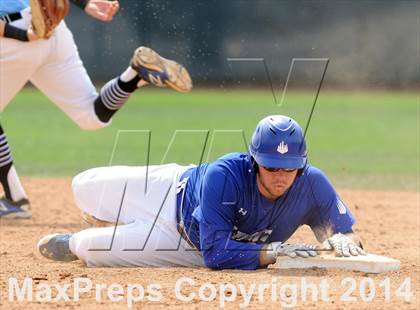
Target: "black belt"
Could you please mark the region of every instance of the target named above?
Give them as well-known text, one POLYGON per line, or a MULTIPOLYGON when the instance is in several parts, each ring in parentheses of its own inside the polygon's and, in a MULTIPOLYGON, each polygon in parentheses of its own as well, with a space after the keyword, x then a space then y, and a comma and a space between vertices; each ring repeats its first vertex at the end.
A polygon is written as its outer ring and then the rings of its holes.
MULTIPOLYGON (((182 238, 192 247, 195 248, 195 246, 189 238, 184 225, 182 217, 183 217, 183 211, 182 213, 185 194, 186 184, 188 180, 188 177, 185 181, 185 179, 179 182, 178 184, 184 181, 184 186, 177 189, 177 206, 176 215, 177 225, 177 229, 182 238)), ((182 175, 181 178, 182 180, 182 175)))
POLYGON ((19 12, 15 12, 17 13, 13 13, 2 16, 0 16, 0 20, 5 21, 3 22, 9 23, 13 22, 22 18, 22 14, 19 12))

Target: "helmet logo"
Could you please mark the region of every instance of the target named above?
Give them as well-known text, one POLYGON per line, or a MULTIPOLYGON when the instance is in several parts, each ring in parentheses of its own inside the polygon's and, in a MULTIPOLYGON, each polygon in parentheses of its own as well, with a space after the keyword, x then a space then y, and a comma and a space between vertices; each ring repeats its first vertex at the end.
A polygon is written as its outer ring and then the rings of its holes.
POLYGON ((284 143, 286 142, 283 141, 278 145, 277 150, 280 154, 284 154, 288 152, 288 145, 284 143))

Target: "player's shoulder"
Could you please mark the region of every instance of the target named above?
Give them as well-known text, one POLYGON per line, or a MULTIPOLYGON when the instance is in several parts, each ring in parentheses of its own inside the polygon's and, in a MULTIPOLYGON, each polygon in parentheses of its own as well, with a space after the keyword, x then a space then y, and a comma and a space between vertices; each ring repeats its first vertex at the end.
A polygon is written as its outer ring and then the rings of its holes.
POLYGON ((307 184, 314 188, 317 188, 321 190, 327 188, 332 188, 332 185, 328 177, 325 172, 318 168, 309 164, 307 164, 304 169, 302 176, 306 181, 307 179, 307 184))
POLYGON ((232 167, 246 167, 250 165, 250 158, 248 154, 244 153, 239 153, 235 152, 237 153, 229 153, 222 156, 210 164, 213 167, 223 167, 227 168, 232 167))
POLYGON ((322 178, 326 177, 326 175, 321 169, 314 166, 310 164, 307 164, 304 169, 303 174, 307 176, 308 178, 313 179, 322 178))
POLYGON ((229 153, 219 158, 215 161, 210 163, 207 168, 206 174, 221 174, 227 176, 232 176, 235 178, 241 177, 244 173, 249 172, 252 166, 250 160, 249 155, 245 153, 229 153))
POLYGON ((250 158, 249 154, 245 153, 233 152, 235 153, 229 153, 222 156, 214 163, 218 163, 217 162, 235 165, 242 164, 247 164, 250 162, 250 158))

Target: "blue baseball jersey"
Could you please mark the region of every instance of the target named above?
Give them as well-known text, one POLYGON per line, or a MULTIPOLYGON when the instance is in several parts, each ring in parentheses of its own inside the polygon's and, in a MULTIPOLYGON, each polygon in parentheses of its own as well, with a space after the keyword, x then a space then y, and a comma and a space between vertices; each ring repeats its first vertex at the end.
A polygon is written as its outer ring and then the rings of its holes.
POLYGON ((6 15, 12 13, 19 12, 29 6, 29 0, 0 0, 0 16, 6 15))
POLYGON ((182 198, 178 200, 178 206, 182 211, 182 218, 186 233, 193 244, 202 252, 206 266, 216 269, 256 269, 259 265, 259 252, 265 243, 277 241, 285 242, 301 225, 308 225, 313 229, 330 229, 334 232, 350 232, 355 222, 354 218, 322 171, 308 164, 296 178, 291 187, 277 201, 269 201, 260 194, 256 181, 256 174, 248 154, 232 153, 224 156, 214 162, 189 169, 182 175, 181 180, 185 187, 182 198))

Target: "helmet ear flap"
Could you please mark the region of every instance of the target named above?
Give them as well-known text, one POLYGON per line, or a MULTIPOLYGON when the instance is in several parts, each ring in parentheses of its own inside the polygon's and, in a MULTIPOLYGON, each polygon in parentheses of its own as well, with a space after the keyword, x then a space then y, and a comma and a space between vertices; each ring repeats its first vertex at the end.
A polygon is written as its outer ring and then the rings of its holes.
POLYGON ((300 169, 298 169, 297 176, 301 176, 306 168, 308 164, 307 161, 304 166, 300 169))
POLYGON ((252 156, 250 156, 250 160, 252 165, 253 170, 257 173, 259 172, 259 166, 254 157, 252 156))

